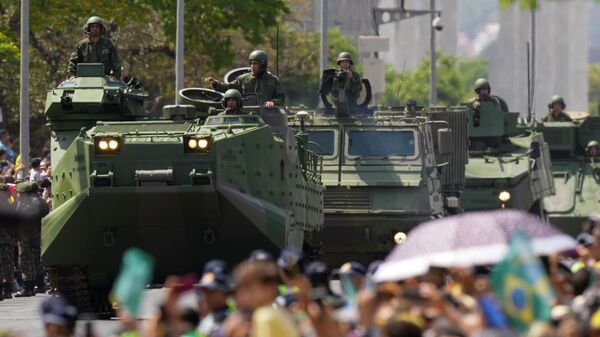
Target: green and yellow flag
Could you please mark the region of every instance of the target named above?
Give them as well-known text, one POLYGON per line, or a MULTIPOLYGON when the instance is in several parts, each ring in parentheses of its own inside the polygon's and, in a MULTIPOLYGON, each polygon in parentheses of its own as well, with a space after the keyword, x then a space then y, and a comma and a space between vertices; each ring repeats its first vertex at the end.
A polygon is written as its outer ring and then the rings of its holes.
POLYGON ((143 292, 146 287, 152 279, 154 264, 154 259, 149 254, 138 248, 131 248, 124 252, 121 269, 113 285, 111 293, 111 298, 116 301, 130 312, 135 317, 137 315, 143 292))
POLYGON ((491 284, 497 300, 513 326, 523 332, 535 321, 548 321, 551 317, 551 306, 554 301, 555 297, 545 270, 540 260, 534 253, 527 236, 519 230, 511 238, 509 251, 505 258, 493 268, 491 275, 491 284))

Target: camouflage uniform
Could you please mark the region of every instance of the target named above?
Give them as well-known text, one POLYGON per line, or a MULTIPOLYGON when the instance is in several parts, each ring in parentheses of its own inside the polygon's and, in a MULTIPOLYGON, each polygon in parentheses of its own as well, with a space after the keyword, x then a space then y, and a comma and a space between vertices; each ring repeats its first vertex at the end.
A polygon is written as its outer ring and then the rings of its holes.
POLYGON ((100 39, 95 43, 88 38, 81 40, 75 47, 69 59, 68 70, 69 75, 76 76, 77 63, 102 63, 104 66, 105 75, 112 75, 116 77, 121 77, 121 61, 118 55, 117 50, 112 40, 100 36, 100 39))
POLYGON ((509 110, 507 104, 501 97, 493 95, 489 95, 483 100, 477 95, 469 100, 470 105, 474 108, 473 109, 477 110, 481 103, 484 102, 490 102, 498 106, 501 110, 505 112, 509 112, 509 110))
POLYGON ((234 88, 240 91, 242 95, 253 94, 257 94, 257 101, 260 106, 264 106, 265 102, 271 100, 278 106, 283 106, 285 102, 285 95, 281 87, 278 77, 267 71, 262 71, 256 77, 253 73, 248 73, 241 75, 234 81, 228 84, 221 83, 216 81, 212 84, 214 89, 221 92, 224 92, 228 89, 234 88))
POLYGON ((545 122, 568 122, 572 121, 571 117, 567 115, 567 114, 561 111, 557 116, 555 116, 550 112, 544 117, 542 121, 545 122))
POLYGON ((237 109, 233 109, 227 108, 226 109, 218 113, 218 115, 237 115, 242 114, 241 110, 237 109))
POLYGON ((41 218, 48 213, 48 206, 41 198, 38 193, 38 186, 36 182, 25 182, 17 185, 15 189, 19 196, 16 208, 24 219, 19 225, 18 236, 18 266, 23 278, 25 291, 24 296, 33 295, 34 287, 36 280, 39 284, 43 276, 43 270, 40 259, 41 233, 41 218))
POLYGON ((13 278, 14 272, 14 247, 12 238, 8 231, 4 228, 0 228, 0 300, 6 298, 10 298, 10 294, 12 289, 13 278))
POLYGON ((332 89, 331 93, 338 109, 346 109, 351 110, 357 106, 357 100, 362 89, 360 74, 350 69, 348 69, 346 73, 343 72, 339 75, 334 77, 332 89), (352 79, 347 74, 347 72, 352 72, 352 79))

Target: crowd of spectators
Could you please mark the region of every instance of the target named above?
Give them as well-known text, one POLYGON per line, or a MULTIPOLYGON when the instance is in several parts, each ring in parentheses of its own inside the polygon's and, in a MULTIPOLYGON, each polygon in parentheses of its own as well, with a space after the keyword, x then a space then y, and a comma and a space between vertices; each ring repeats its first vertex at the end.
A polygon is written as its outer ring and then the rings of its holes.
POLYGON ((33 157, 28 165, 27 171, 23 170, 23 164, 19 155, 16 155, 13 149, 14 141, 10 136, 9 132, 4 129, 0 129, 0 189, 14 192, 14 187, 21 182, 36 182, 38 185, 38 192, 50 207, 52 195, 51 194, 51 167, 49 153, 47 150, 43 152, 41 157, 33 157))
MULTIPOLYGON (((197 279, 194 275, 169 276, 164 283, 166 297, 151 319, 137 320, 123 307, 117 310, 122 328, 112 336, 135 337, 278 337, 282 336, 299 337, 418 337, 517 336, 540 337, 571 337, 600 336, 600 285, 597 275, 600 258, 600 224, 597 219, 590 219, 578 239, 577 250, 543 258, 556 299, 548 304, 552 309, 550 319, 543 321, 531 321, 523 331, 513 324, 509 313, 502 302, 508 300, 496 297, 490 287, 490 266, 456 269, 433 269, 426 275, 395 282, 376 283, 373 276, 382 261, 375 261, 366 266, 358 262, 350 261, 332 269, 320 261, 306 261, 302 252, 291 248, 286 249, 276 258, 266 251, 258 249, 231 270, 223 260, 208 261, 197 279), (184 293, 195 296, 195 305, 182 305, 180 299, 184 293)), ((76 309, 60 297, 53 297, 42 306, 44 322, 50 336, 71 336, 74 332, 76 309), (61 334, 49 333, 60 330, 61 334)))

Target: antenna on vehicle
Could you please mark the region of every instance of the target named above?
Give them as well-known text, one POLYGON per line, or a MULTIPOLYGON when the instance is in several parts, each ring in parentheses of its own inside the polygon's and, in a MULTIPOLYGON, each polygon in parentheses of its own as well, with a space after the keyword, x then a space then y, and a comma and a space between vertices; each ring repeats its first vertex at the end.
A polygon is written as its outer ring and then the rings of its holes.
POLYGON ((531 84, 530 63, 530 41, 526 42, 526 46, 527 70, 527 93, 528 97, 527 102, 528 108, 527 119, 527 123, 530 123, 532 118, 532 106, 531 108, 532 100, 532 88, 531 84))

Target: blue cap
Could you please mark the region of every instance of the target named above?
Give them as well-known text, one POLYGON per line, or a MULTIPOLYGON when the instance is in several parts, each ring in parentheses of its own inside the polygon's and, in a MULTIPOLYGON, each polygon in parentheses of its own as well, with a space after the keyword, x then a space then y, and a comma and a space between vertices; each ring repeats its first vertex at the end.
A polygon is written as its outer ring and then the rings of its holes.
POLYGON ((209 271, 204 273, 198 284, 199 287, 201 288, 213 290, 220 290, 225 292, 229 291, 230 287, 230 280, 227 274, 220 272, 215 272, 209 271))
POLYGON ((208 273, 206 272, 221 273, 226 273, 227 271, 227 265, 225 261, 217 259, 213 259, 205 263, 203 270, 203 274, 208 273))
POLYGON ((582 246, 588 247, 594 244, 595 243, 595 239, 591 234, 584 232, 582 233, 580 233, 576 238, 577 243, 582 246))
POLYGON ((344 263, 339 269, 340 276, 341 274, 350 275, 365 276, 366 272, 366 271, 365 267, 361 264, 357 262, 353 261, 351 261, 344 263))
POLYGON ((62 326, 70 326, 74 324, 77 318, 78 313, 77 309, 73 305, 69 304, 65 298, 61 296, 54 296, 45 300, 41 303, 41 307, 42 319, 44 323, 49 324, 54 324, 62 326))
POLYGON ((282 251, 280 256, 277 261, 277 265, 282 269, 289 272, 298 273, 302 273, 304 268, 304 254, 300 249, 292 247, 288 247, 282 251))
POLYGON ((313 287, 320 286, 327 286, 328 284, 330 274, 328 266, 324 262, 320 261, 314 261, 309 263, 306 267, 305 272, 306 276, 308 277, 313 287))
POLYGON ((252 251, 249 256, 249 260, 252 261, 257 261, 274 262, 274 260, 273 255, 269 252, 263 249, 258 249, 253 251, 252 251))

